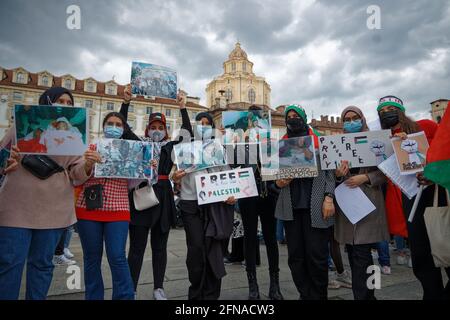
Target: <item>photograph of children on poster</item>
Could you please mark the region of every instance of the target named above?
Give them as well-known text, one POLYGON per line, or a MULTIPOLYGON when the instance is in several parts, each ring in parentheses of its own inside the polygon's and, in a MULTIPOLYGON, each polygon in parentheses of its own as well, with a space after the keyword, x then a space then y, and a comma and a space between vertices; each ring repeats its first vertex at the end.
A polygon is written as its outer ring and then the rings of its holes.
POLYGON ((321 170, 333 170, 337 168, 343 160, 349 161, 350 168, 365 167, 369 167, 376 166, 387 159, 394 152, 390 140, 391 133, 390 130, 383 130, 379 131, 371 131, 319 137, 319 149, 321 170))
POLYGON ((393 138, 392 143, 399 168, 401 175, 405 175, 412 174, 423 171, 426 159, 426 154, 429 147, 428 141, 423 131, 418 133, 408 135, 407 139, 403 140, 399 138, 393 138))
POLYGON ((297 137, 279 140, 274 146, 271 146, 271 152, 265 151, 267 144, 262 144, 261 149, 261 153, 266 153, 266 155, 261 154, 261 159, 270 154, 275 156, 270 156, 270 161, 262 161, 262 175, 264 181, 282 179, 318 177, 318 172, 314 141, 311 136, 305 136, 303 137, 297 137), (277 150, 278 152, 278 156, 276 156, 277 150))
POLYGON ((144 96, 150 96, 176 99, 177 93, 177 72, 169 68, 152 64, 137 62, 132 62, 131 81, 132 94, 144 96))
POLYGON ((198 140, 188 143, 181 143, 174 146, 175 163, 179 170, 184 170, 189 173, 213 167, 226 165, 228 163, 226 158, 225 149, 218 139, 212 139, 206 141, 198 140))
POLYGON ((214 173, 199 175, 195 177, 198 200, 199 205, 224 201, 231 197, 238 199, 257 196, 258 192, 254 176, 253 169, 249 168, 245 168, 214 173))
POLYGON ((228 144, 248 142, 259 142, 270 137, 271 123, 271 115, 269 111, 259 110, 255 110, 251 111, 230 111, 222 112, 222 124, 225 129, 224 144, 228 144))
POLYGON ((136 141, 119 139, 103 139, 98 141, 97 146, 97 150, 102 157, 102 164, 95 164, 95 177, 100 178, 114 178, 137 179, 152 179, 152 173, 151 162, 153 155, 152 147, 153 146, 151 142, 136 141))
POLYGON ((40 106, 16 105, 14 111, 14 121, 16 132, 16 137, 17 145, 21 152, 27 154, 37 154, 61 156, 82 156, 88 147, 88 125, 87 112, 85 108, 74 107, 40 106))

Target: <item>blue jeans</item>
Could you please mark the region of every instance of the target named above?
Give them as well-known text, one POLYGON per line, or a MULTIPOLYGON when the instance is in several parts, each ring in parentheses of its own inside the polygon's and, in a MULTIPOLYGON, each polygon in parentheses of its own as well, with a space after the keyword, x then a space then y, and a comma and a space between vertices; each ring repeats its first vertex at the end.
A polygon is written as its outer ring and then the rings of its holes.
POLYGON ((284 230, 284 225, 282 220, 277 219, 276 233, 276 237, 278 241, 281 241, 285 239, 284 230))
POLYGON ((0 300, 16 300, 19 298, 23 269, 27 260, 26 283, 26 300, 45 300, 52 280, 54 266, 52 261, 54 252, 64 229, 46 229, 42 230, 21 228, 4 227, 0 227, 0 300))
POLYGON ((113 289, 112 300, 134 300, 134 288, 126 256, 125 248, 128 234, 129 222, 102 222, 83 220, 79 220, 77 226, 82 246, 84 258, 84 268, 85 294, 86 300, 104 300, 104 286, 101 269, 103 250, 103 243, 105 243, 107 258, 111 269, 113 289))
POLYGON ((401 236, 396 235, 395 234, 394 239, 396 246, 396 248, 399 253, 405 252, 406 247, 405 244, 405 239, 401 236))
POLYGON ((377 244, 378 260, 380 265, 383 267, 384 266, 390 266, 390 261, 389 246, 389 242, 387 241, 377 242, 377 244))

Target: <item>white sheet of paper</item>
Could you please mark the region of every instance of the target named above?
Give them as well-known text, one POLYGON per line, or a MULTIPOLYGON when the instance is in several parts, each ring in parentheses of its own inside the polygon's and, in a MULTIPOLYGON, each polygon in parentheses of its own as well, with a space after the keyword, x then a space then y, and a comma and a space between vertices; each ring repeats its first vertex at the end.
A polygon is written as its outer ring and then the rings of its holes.
POLYGON ((335 197, 338 204, 342 211, 346 216, 352 224, 355 224, 372 212, 377 208, 374 205, 370 200, 359 187, 353 189, 348 187, 345 183, 341 183, 335 190, 335 197))
POLYGON ((417 183, 417 179, 415 174, 409 175, 401 175, 399 168, 398 163, 394 154, 388 158, 388 159, 381 163, 378 167, 395 185, 399 187, 404 194, 410 199, 417 195, 418 191, 419 191, 419 187, 417 183))

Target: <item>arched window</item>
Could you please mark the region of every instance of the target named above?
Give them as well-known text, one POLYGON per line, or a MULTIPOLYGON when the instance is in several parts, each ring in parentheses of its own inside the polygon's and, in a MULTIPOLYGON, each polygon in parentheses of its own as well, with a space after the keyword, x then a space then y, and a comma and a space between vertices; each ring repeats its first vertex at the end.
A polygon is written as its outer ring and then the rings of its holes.
POLYGON ((256 99, 256 95, 254 90, 252 89, 254 88, 250 88, 248 92, 248 99, 251 104, 255 103, 256 99))
POLYGON ((87 91, 90 92, 94 92, 94 83, 91 81, 89 81, 87 85, 87 91))
POLYGON ((227 90, 226 88, 225 96, 228 101, 231 101, 232 99, 232 89, 228 88, 227 90))
POLYGON ((232 72, 235 72, 236 70, 236 63, 234 62, 232 62, 232 72))
POLYGON ((246 72, 247 70, 247 65, 245 61, 243 64, 243 71, 246 72))
POLYGON ((49 80, 47 75, 43 75, 45 76, 42 76, 41 83, 42 81, 42 85, 48 87, 49 85, 49 80))
POLYGON ((24 73, 20 72, 18 72, 17 75, 17 82, 20 83, 25 83, 25 77, 24 73))
POLYGON ((65 79, 64 83, 64 87, 67 89, 71 89, 72 85, 71 86, 72 82, 71 79, 67 78, 68 79, 65 79))

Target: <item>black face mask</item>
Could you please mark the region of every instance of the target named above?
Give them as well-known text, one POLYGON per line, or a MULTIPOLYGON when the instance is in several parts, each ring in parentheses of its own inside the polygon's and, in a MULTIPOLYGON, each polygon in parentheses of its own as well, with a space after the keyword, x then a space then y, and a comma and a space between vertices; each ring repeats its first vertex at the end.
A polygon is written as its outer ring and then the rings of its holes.
POLYGON ((304 136, 308 134, 308 127, 305 123, 302 118, 288 118, 286 122, 288 130, 297 135, 304 136))
POLYGON ((399 123, 399 116, 398 111, 394 110, 390 111, 389 111, 382 113, 380 113, 380 120, 381 124, 384 129, 388 129, 393 127, 399 123))

